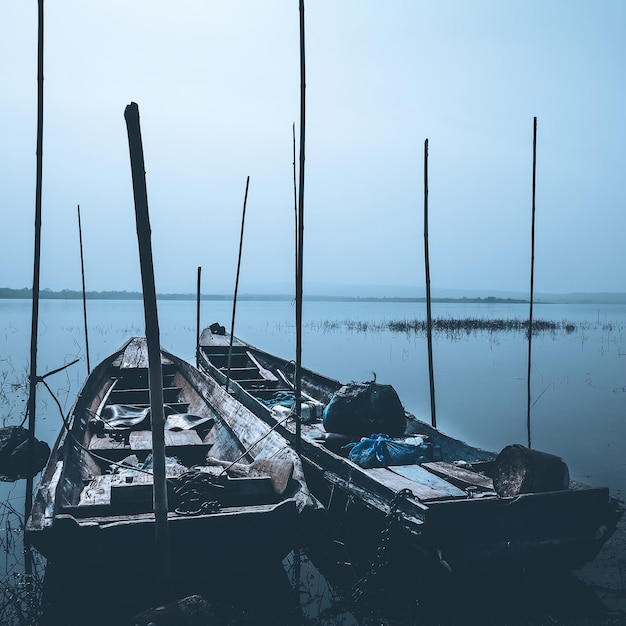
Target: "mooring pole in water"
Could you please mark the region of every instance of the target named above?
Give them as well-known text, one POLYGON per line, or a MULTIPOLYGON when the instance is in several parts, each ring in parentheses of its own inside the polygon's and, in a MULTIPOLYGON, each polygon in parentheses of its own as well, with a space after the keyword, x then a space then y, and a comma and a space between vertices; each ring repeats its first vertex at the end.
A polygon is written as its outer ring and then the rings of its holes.
POLYGON ((197 271, 197 301, 196 320, 197 324, 196 343, 196 366, 199 367, 200 336, 200 323, 201 281, 201 268, 202 267, 198 266, 197 271))
POLYGON ((424 145, 424 243, 425 265, 426 304, 427 320, 427 336, 428 358, 431 413, 431 425, 436 428, 436 416, 435 393, 434 376, 433 355, 432 332, 431 297, 430 282, 430 271, 429 256, 428 233, 428 139, 426 139, 424 145))
POLYGON ((149 369, 150 412, 151 418, 153 466, 153 494, 155 521, 155 537, 156 559, 163 586, 167 585, 170 577, 170 558, 168 521, 167 517, 168 509, 165 466, 164 417, 164 404, 159 331, 151 239, 144 160, 138 107, 136 103, 131 103, 126 107, 124 115, 127 125, 140 261, 149 369))
POLYGON ((198 265, 198 283, 196 287, 196 367, 200 367, 200 286, 202 274, 202 268, 198 265))
POLYGON ((235 324, 236 308, 240 270, 245 222, 247 200, 250 176, 247 177, 243 206, 239 248, 237 269, 232 311, 231 328, 228 357, 227 362, 226 391, 228 391, 230 379, 232 351, 235 331, 235 324))
POLYGON ((38 94, 37 105, 36 164, 35 224, 32 306, 30 355, 29 384, 29 395, 27 404, 29 437, 28 448, 28 461, 29 469, 26 483, 24 524, 26 522, 32 509, 33 487, 34 478, 32 471, 34 460, 35 423, 36 413, 37 359, 37 345, 39 306, 41 242, 42 204, 42 172, 43 150, 43 102, 44 20, 44 0, 38 0, 38 52, 37 75, 38 94))
POLYGON ((77 204, 80 253, 81 265, 82 289, 83 308, 84 326, 85 338, 86 356, 87 370, 88 374, 91 373, 88 335, 87 312, 86 297, 84 264, 83 247, 81 221, 80 206, 77 204))
POLYGON ((298 455, 301 450, 301 372, 302 338, 303 274, 304 213, 305 131, 305 93, 306 89, 305 70, 305 37, 304 0, 299 0, 300 28, 300 128, 299 169, 298 220, 297 229, 298 233, 297 250, 296 288, 296 351, 295 384, 296 432, 295 450, 298 455))
POLYGON ((294 277, 297 277, 298 267, 298 210, 297 187, 297 176, 296 153, 296 144, 295 121, 292 126, 293 150, 293 179, 294 201, 294 213, 295 235, 294 247, 295 257, 295 272, 294 277))
POLYGON ((532 346, 533 324, 534 277, 535 236, 535 212, 536 206, 535 202, 536 194, 536 154, 537 132, 537 118, 535 115, 533 125, 533 160, 532 183, 532 207, 531 230, 531 259, 530 282, 530 298, 528 336, 528 356, 527 379, 527 428, 528 448, 531 448, 531 364, 532 346))

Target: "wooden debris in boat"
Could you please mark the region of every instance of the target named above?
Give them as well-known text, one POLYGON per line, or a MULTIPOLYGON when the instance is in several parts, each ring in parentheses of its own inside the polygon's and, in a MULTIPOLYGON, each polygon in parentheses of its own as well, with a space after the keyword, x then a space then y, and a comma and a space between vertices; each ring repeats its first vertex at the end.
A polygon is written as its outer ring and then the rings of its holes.
POLYGON ((242 478, 247 477, 266 478, 270 480, 273 490, 277 495, 281 495, 285 492, 294 472, 294 466, 291 459, 271 459, 263 458, 257 459, 250 464, 238 463, 233 463, 207 456, 207 464, 213 464, 218 467, 225 468, 230 476, 242 478))

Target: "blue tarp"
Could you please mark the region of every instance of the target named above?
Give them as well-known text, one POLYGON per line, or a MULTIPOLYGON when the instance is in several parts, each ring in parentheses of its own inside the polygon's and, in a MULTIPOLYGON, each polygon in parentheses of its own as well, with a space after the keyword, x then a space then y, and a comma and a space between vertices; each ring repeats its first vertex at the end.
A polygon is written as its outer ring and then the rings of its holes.
MULTIPOLYGON (((415 444, 406 442, 400 439, 394 439, 383 433, 376 433, 358 442, 348 444, 343 448, 349 451, 348 458, 362 467, 366 468, 417 464, 433 460, 433 445, 429 443, 415 444)), ((440 461, 440 451, 436 450, 436 455, 440 461)))

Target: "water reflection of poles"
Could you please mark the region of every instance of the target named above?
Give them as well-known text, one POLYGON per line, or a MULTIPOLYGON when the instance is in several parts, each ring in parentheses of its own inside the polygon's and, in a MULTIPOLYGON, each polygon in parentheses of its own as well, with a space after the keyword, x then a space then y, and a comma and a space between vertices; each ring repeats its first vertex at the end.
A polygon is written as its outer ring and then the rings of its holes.
POLYGON ((534 275, 535 224, 535 201, 536 179, 536 151, 537 129, 537 117, 534 117, 533 132, 533 162, 532 185, 532 209, 531 232, 531 260, 530 283, 530 303, 528 333, 528 358, 527 381, 527 426, 528 448, 531 448, 531 362, 532 346, 533 324, 534 275))
POLYGON ((427 321, 427 333, 428 355, 431 413, 431 425, 436 428, 435 390, 434 381, 433 353, 432 336, 432 325, 431 304, 430 281, 429 249, 428 242, 428 139, 426 139, 424 146, 424 242, 425 264, 426 299, 427 321))
POLYGON ((77 204, 78 218, 79 241, 80 249, 81 268, 82 286, 83 306, 84 326, 85 338, 86 356, 87 370, 88 374, 91 372, 90 361, 88 335, 87 314, 85 280, 83 249, 82 232, 81 223, 80 206, 77 204))

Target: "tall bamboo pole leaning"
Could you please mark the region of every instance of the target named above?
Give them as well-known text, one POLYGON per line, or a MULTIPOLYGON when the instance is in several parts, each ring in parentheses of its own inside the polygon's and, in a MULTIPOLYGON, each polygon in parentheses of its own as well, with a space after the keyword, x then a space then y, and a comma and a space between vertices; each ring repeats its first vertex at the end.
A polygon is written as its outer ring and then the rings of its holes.
POLYGON ((150 228, 144 160, 138 106, 133 102, 126 107, 124 115, 127 126, 133 187, 143 293, 146 337, 148 353, 151 428, 152 432, 153 476, 153 495, 155 522, 155 551, 157 566, 157 574, 164 589, 170 578, 170 560, 169 533, 167 516, 168 508, 165 467, 164 416, 163 382, 161 364, 160 341, 150 228))
POLYGON ((294 277, 297 283, 298 263, 298 242, 299 238, 298 233, 298 210, 297 187, 297 177, 296 154, 296 144, 295 121, 292 126, 293 150, 293 180, 294 202, 295 233, 295 246, 294 250, 295 254, 295 272, 294 277))
POLYGON ((197 271, 197 287, 196 328, 196 366, 199 367, 200 336, 200 318, 201 296, 201 266, 198 266, 197 271))
POLYGON ((235 321, 239 279, 241 262, 243 241, 245 222, 246 209, 250 176, 247 176, 242 215, 237 269, 232 311, 231 328, 229 348, 227 364, 226 389, 228 392, 229 387, 231 367, 232 352, 235 329, 235 321))
POLYGON ((532 206, 531 229, 531 258, 530 281, 530 295, 528 335, 528 353, 527 376, 527 428, 528 448, 531 448, 531 361, 532 351, 533 317, 534 281, 535 232, 536 194, 536 155, 537 133, 537 118, 535 115, 533 125, 533 160, 532 183, 532 206))
POLYGON ((87 370, 88 374, 91 372, 88 333, 87 313, 86 296, 85 279, 84 262, 83 247, 82 232, 81 219, 80 206, 77 204, 78 221, 79 239, 81 266, 82 290, 83 308, 84 326, 85 340, 86 356, 87 370))
POLYGON ((434 377, 433 354, 431 301, 430 278, 429 248, 428 239, 428 139, 426 139, 424 145, 424 243, 425 265, 426 302, 427 324, 427 340, 430 393, 431 415, 431 425, 436 428, 436 413, 435 392, 434 377))
POLYGON ((305 39, 304 0, 299 0, 300 32, 300 129, 298 219, 297 267, 296 276, 296 352, 295 385, 296 433, 295 452, 300 455, 301 447, 301 377, 302 335, 303 269, 304 210, 305 135, 305 93, 306 89, 305 70, 305 39))
POLYGON ((33 486, 34 477, 31 470, 34 460, 35 421, 36 415, 37 359, 37 344, 39 309, 40 275, 41 242, 42 204, 42 173, 43 151, 43 97, 44 25, 44 0, 38 0, 38 25, 37 100, 36 165, 35 222, 34 254, 31 331, 29 383, 29 394, 27 406, 29 419, 28 424, 29 435, 28 452, 29 471, 26 483, 24 524, 28 518, 32 508, 33 486))

